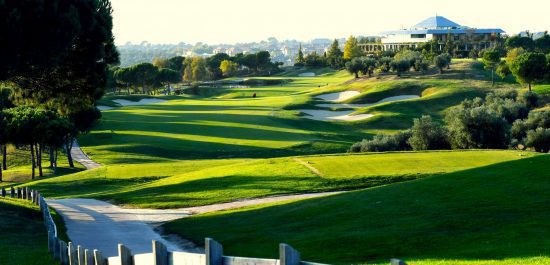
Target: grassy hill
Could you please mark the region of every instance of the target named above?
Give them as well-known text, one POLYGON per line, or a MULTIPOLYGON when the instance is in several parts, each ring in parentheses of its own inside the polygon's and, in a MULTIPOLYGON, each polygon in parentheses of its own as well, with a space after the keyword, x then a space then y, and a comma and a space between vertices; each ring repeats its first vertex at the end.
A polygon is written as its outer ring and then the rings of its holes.
POLYGON ((199 242, 206 236, 215 238, 224 245, 224 253, 231 255, 273 257, 273 248, 280 242, 288 243, 300 250, 304 259, 337 264, 371 264, 375 262, 386 263, 389 258, 402 258, 413 264, 550 264, 550 213, 547 208, 550 203, 550 174, 548 170, 550 155, 539 155, 533 157, 437 175, 431 177, 322 198, 248 208, 202 215, 179 220, 165 225, 168 230, 199 242))
MULTIPOLYGON (((444 75, 411 73, 400 78, 390 75, 370 79, 350 80, 351 76, 343 71, 338 72, 323 70, 321 75, 314 77, 280 76, 271 79, 293 80, 280 85, 239 88, 219 88, 221 96, 212 98, 194 97, 169 97, 170 101, 160 104, 141 106, 131 106, 104 111, 102 120, 91 133, 79 139, 84 149, 93 159, 105 164, 161 162, 188 159, 231 158, 253 158, 343 152, 354 142, 380 131, 393 132, 411 126, 412 119, 427 113, 439 119, 448 107, 455 105, 465 99, 482 95, 491 89, 490 82, 486 80, 485 73, 470 62, 457 62, 444 75), (375 102, 385 97, 414 94, 423 96, 418 99, 385 103, 359 109, 355 113, 372 113, 375 117, 355 122, 326 122, 301 118, 302 114, 295 110, 300 108, 323 109, 314 105, 321 102, 314 97, 327 92, 354 90, 362 92, 359 96, 350 99, 348 103, 375 102), (258 98, 251 98, 252 93, 257 93, 258 98), (234 96, 239 93, 247 96, 234 96)), ((111 105, 110 100, 118 97, 104 98, 100 104, 111 105)))
POLYGON ((187 161, 149 164, 109 166, 66 176, 37 181, 29 184, 33 189, 39 189, 46 197, 87 197, 98 198, 132 206, 156 208, 169 208, 204 205, 273 195, 356 189, 383 185, 484 166, 533 156, 533 153, 513 151, 437 151, 429 152, 391 153, 348 155, 325 155, 263 159, 235 159, 187 161))
POLYGON ((42 217, 37 206, 31 204, 23 201, 5 198, 0 200, 0 225, 1 229, 0 244, 0 264, 21 264, 32 265, 57 264, 48 252, 47 241, 47 231, 43 224, 42 217))

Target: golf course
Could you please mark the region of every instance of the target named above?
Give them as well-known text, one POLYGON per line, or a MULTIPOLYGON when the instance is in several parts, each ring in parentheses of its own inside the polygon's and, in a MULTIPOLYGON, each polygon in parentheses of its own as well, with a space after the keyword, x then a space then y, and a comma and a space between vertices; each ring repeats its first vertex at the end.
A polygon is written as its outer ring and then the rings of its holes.
POLYGON ((446 110, 464 100, 483 96, 496 89, 516 85, 503 81, 492 87, 478 62, 461 60, 453 63, 446 73, 411 73, 400 78, 391 75, 369 78, 353 79, 347 72, 322 69, 314 76, 300 77, 301 72, 286 72, 270 79, 286 80, 280 84, 222 88, 208 96, 189 95, 152 97, 107 95, 96 104, 103 106, 102 117, 91 131, 78 139, 81 148, 92 160, 101 163, 101 167, 88 170, 77 169, 75 173, 65 172, 63 164, 57 173, 34 181, 20 181, 20 185, 39 190, 48 199, 91 198, 131 208, 176 209, 251 200, 275 196, 342 191, 329 196, 281 201, 195 215, 163 224, 165 233, 172 233, 200 244, 204 237, 213 237, 226 246, 223 252, 230 255, 274 258, 273 248, 282 241, 299 249, 304 259, 331 264, 384 264, 391 258, 401 258, 412 264, 548 264, 550 243, 546 235, 550 229, 550 216, 548 211, 550 178, 548 155, 518 150, 465 150, 347 153, 352 144, 378 133, 395 133, 411 126, 414 119, 426 114, 442 121, 446 110), (312 119, 304 110, 329 112, 328 116, 339 116, 343 109, 349 117, 366 114, 365 118, 348 120, 312 119))

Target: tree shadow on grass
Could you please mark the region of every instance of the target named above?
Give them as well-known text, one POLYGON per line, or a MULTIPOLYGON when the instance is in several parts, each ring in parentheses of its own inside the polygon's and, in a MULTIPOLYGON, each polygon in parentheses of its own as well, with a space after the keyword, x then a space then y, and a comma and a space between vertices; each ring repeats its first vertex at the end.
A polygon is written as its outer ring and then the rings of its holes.
POLYGON ((190 239, 197 240, 207 235, 215 238, 223 244, 227 253, 233 255, 269 257, 273 256, 272 246, 285 241, 300 250, 304 259, 335 264, 352 264, 386 260, 395 257, 409 259, 451 259, 464 260, 518 258, 536 257, 547 254, 550 247, 548 232, 550 228, 550 172, 548 168, 550 156, 541 155, 536 157, 496 164, 377 188, 263 208, 224 214, 199 216, 188 219, 183 219, 167 225, 170 230, 190 239))

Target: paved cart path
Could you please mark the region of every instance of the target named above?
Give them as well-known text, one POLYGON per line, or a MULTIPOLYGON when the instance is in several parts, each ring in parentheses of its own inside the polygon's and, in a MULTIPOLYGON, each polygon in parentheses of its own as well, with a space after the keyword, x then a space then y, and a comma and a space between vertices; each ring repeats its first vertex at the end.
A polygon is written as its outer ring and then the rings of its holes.
POLYGON ((48 204, 64 217, 68 236, 75 245, 82 245, 89 249, 97 249, 101 251, 107 256, 117 256, 117 246, 120 242, 130 248, 134 254, 147 253, 151 252, 151 240, 162 241, 170 251, 179 251, 196 252, 200 250, 191 243, 182 239, 178 239, 178 244, 172 242, 161 237, 154 229, 156 225, 166 222, 187 217, 194 214, 231 209, 267 203, 326 196, 341 193, 339 192, 318 193, 280 196, 246 200, 205 206, 175 209, 133 209, 123 208, 103 201, 92 199, 81 199, 75 198, 69 199, 47 200, 48 204))
POLYGON ((94 161, 86 155, 80 147, 77 141, 75 140, 71 149, 71 155, 73 158, 73 160, 81 164, 87 169, 92 169, 97 168, 101 166, 102 165, 94 161))

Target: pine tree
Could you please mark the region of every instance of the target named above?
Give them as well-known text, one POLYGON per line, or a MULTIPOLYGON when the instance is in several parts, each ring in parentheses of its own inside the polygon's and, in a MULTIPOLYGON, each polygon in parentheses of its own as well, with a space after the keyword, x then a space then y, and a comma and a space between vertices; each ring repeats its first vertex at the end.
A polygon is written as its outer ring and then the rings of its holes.
POLYGON ((304 55, 302 50, 302 46, 300 43, 300 45, 297 58, 296 57, 295 64, 297 66, 303 66, 305 64, 305 60, 304 55))
POLYGON ((346 42, 343 56, 344 60, 350 60, 354 58, 359 57, 362 55, 362 51, 358 45, 358 40, 354 36, 350 36, 346 42))
POLYGON ((338 40, 335 39, 332 44, 327 54, 327 61, 329 65, 333 68, 339 68, 343 67, 343 53, 340 48, 338 40))

